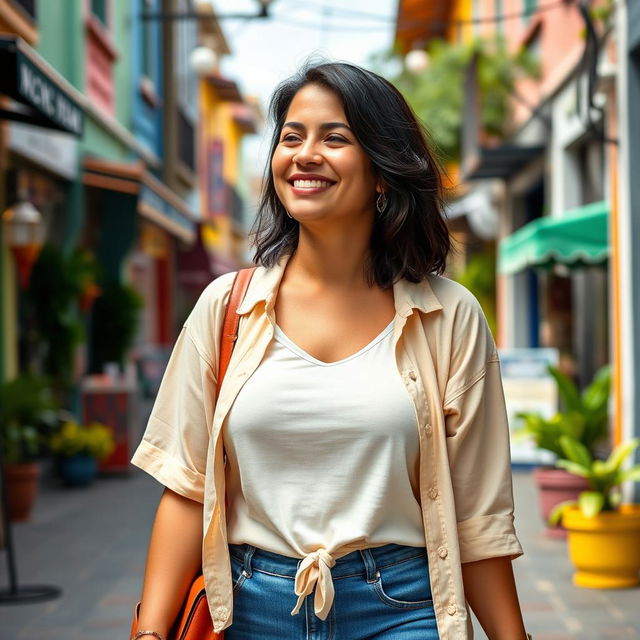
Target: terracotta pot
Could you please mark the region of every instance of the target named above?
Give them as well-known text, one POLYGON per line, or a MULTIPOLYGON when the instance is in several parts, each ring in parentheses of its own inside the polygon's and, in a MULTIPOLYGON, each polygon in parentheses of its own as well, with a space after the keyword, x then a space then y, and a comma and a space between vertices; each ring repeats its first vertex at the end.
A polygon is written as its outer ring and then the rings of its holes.
POLYGON ((26 521, 30 519, 31 513, 37 492, 39 479, 41 472, 40 466, 38 462, 30 462, 28 463, 5 463, 4 467, 10 518, 14 521, 26 521))
POLYGON ((571 474, 564 470, 548 467, 541 467, 534 470, 533 476, 539 491, 539 504, 542 517, 546 527, 545 534, 554 538, 566 538, 566 529, 560 525, 552 527, 548 523, 548 517, 555 506, 564 501, 576 500, 581 492, 590 489, 586 479, 571 474))
POLYGON ((611 512, 603 512, 592 518, 585 517, 579 509, 573 508, 566 511, 563 517, 563 521, 568 532, 568 543, 569 555, 576 569, 573 579, 574 584, 580 587, 604 589, 630 588, 640 584, 640 505, 621 505, 619 510, 611 512))

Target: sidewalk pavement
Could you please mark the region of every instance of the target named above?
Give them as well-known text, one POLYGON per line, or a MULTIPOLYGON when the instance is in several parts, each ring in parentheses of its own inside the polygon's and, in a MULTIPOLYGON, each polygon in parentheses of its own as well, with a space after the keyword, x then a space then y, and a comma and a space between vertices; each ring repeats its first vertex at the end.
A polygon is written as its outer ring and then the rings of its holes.
MULTIPOLYGON (((148 537, 162 488, 142 472, 134 469, 129 476, 103 478, 87 489, 67 490, 50 481, 42 488, 31 523, 14 524, 20 585, 51 584, 63 588, 63 597, 46 603, 0 606, 0 640, 127 640, 133 606, 139 597, 148 537)), ((565 542, 544 538, 531 473, 515 472, 514 479, 517 529, 526 555, 514 562, 520 597, 527 626, 536 640, 609 640, 640 639, 640 589, 605 591, 579 589, 571 585, 572 569, 567 557, 565 542)), ((0 584, 7 585, 6 563, 0 559, 0 584)), ((484 640, 485 636, 480 630, 475 637, 484 640)))

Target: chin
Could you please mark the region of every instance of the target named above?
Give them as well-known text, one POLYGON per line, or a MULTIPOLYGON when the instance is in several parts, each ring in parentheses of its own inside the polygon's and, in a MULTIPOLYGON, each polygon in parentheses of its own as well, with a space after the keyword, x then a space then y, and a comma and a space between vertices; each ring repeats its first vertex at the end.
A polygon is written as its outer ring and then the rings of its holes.
POLYGON ((330 210, 307 207, 293 207, 288 209, 291 215, 295 218, 301 220, 317 220, 325 218, 329 216, 330 210))

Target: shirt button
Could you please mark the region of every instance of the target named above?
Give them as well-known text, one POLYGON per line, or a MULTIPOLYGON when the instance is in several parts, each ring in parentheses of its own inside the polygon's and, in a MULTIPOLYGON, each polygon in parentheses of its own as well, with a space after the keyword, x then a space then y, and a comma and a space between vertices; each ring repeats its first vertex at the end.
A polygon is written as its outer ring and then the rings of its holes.
POLYGON ((446 558, 448 554, 448 550, 444 547, 440 547, 438 550, 438 556, 439 554, 440 558, 444 559, 446 558))
POLYGON ((417 377, 416 372, 413 370, 409 370, 408 373, 409 378, 413 381, 416 381, 417 377))
POLYGON ((456 613, 456 609, 457 610, 455 605, 451 604, 452 605, 449 605, 447 609, 447 613, 452 616, 456 613))
POLYGON ((424 428, 425 431, 427 435, 431 435, 432 431, 432 427, 430 424, 426 424, 424 428))
POLYGON ((437 489, 433 488, 429 490, 428 494, 431 499, 434 500, 438 497, 439 494, 437 489))

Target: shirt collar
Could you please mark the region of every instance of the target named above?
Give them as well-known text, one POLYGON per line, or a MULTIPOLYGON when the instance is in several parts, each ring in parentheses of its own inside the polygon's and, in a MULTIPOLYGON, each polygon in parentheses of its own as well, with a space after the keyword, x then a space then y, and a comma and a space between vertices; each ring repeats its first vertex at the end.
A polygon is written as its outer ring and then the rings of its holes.
MULTIPOLYGON (((265 302, 268 309, 273 306, 278 288, 290 256, 284 254, 275 266, 267 268, 261 266, 256 269, 244 298, 237 311, 241 315, 247 314, 260 302, 265 302)), ((415 283, 402 279, 393 284, 393 288, 396 311, 398 315, 405 317, 411 314, 414 308, 426 313, 442 309, 442 305, 436 296, 430 283, 430 278, 426 278, 421 282, 415 283)))

